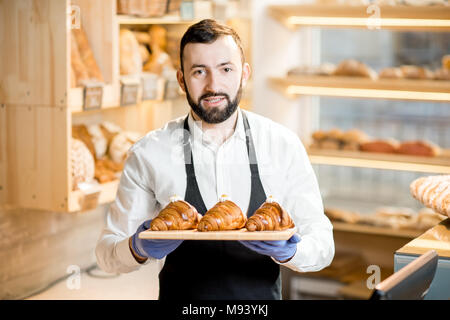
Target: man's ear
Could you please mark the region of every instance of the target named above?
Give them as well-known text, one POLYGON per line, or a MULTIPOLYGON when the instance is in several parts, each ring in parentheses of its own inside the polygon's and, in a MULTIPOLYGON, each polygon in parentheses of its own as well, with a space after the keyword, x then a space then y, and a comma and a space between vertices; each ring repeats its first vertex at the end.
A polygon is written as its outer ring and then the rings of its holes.
POLYGON ((177 72, 177 79, 180 86, 184 93, 185 91, 186 93, 186 90, 184 82, 184 76, 182 71, 180 70, 182 69, 178 69, 177 72))
POLYGON ((246 61, 243 65, 242 74, 242 86, 245 87, 249 78, 250 78, 251 70, 250 66, 246 61))

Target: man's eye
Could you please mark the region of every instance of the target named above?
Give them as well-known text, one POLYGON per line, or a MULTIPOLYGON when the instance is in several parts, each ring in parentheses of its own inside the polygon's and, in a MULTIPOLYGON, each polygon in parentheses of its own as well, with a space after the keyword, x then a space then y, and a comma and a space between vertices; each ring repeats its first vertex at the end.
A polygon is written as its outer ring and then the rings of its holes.
POLYGON ((232 69, 228 67, 224 68, 225 73, 226 72, 228 72, 232 71, 232 69))
POLYGON ((197 70, 195 71, 194 72, 195 75, 200 75, 204 73, 204 70, 197 70))

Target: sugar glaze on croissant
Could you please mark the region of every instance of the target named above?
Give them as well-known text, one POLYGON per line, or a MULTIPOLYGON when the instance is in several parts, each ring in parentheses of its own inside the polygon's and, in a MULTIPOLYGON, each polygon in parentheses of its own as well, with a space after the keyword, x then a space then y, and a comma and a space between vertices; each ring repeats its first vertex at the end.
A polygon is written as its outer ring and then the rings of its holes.
POLYGON ((272 196, 269 196, 267 200, 262 204, 248 220, 245 226, 248 231, 279 231, 295 227, 294 226, 294 222, 290 216, 272 196))
POLYGON ((246 222, 247 218, 239 207, 234 202, 230 201, 226 195, 222 195, 218 203, 209 210, 208 210, 200 221, 198 225, 198 231, 218 231, 231 230, 243 228, 246 222))
POLYGON ((150 230, 154 231, 181 230, 196 229, 202 216, 197 212, 196 208, 191 205, 177 196, 171 197, 171 201, 165 208, 161 210, 157 217, 153 219, 150 225, 150 230))

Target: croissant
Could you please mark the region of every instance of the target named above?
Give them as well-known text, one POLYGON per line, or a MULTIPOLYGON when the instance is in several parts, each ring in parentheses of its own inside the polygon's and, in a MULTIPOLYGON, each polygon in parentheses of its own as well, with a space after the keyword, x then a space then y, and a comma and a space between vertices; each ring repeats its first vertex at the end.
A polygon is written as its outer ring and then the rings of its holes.
POLYGON ((410 184, 410 190, 412 195, 426 206, 436 211, 437 212, 450 217, 450 175, 443 175, 439 176, 434 176, 422 177, 415 180, 410 184))
POLYGON ((247 221, 245 228, 249 231, 278 231, 288 229, 294 227, 294 223, 290 216, 281 206, 278 202, 277 202, 270 196, 255 212, 247 221))
POLYGON ((157 217, 153 219, 150 225, 150 230, 155 231, 178 230, 184 230, 193 229, 197 228, 198 222, 200 221, 201 215, 197 212, 196 208, 191 205, 185 201, 178 197, 174 196, 175 197, 171 197, 171 201, 165 208, 161 210, 157 217))
POLYGON ((198 231, 218 231, 239 229, 244 227, 247 218, 239 207, 235 203, 231 201, 224 194, 217 204, 207 211, 200 221, 198 225, 198 231))

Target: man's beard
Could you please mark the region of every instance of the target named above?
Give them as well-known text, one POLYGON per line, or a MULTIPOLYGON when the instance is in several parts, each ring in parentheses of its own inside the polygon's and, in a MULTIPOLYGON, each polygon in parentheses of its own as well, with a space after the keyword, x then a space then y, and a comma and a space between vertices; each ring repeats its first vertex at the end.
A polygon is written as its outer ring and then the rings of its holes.
POLYGON ((238 106, 240 102, 242 94, 242 80, 238 91, 234 100, 230 102, 230 98, 228 94, 219 92, 213 93, 208 93, 203 95, 198 99, 199 103, 197 104, 195 103, 189 93, 185 82, 184 84, 188 103, 192 109, 201 119, 207 123, 220 123, 228 119, 234 113, 238 106), (204 109, 201 105, 202 98, 203 99, 215 96, 222 96, 226 99, 227 103, 224 109, 215 108, 211 108, 208 110, 204 109))

